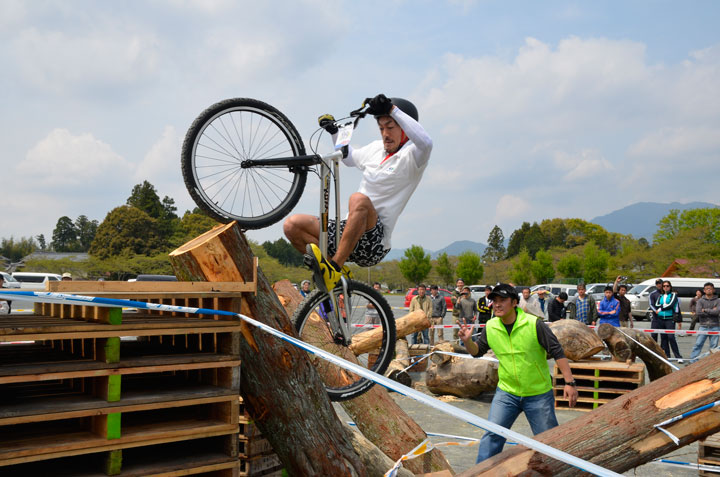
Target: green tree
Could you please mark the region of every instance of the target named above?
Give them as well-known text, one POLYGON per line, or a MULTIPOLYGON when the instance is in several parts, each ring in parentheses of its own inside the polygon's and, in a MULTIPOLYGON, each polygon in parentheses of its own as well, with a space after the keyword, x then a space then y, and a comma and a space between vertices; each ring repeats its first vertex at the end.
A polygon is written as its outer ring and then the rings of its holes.
POLYGON ((706 229, 706 240, 711 243, 720 244, 720 208, 700 208, 698 209, 689 209, 681 212, 676 209, 672 209, 666 216, 662 218, 658 224, 658 228, 654 236, 654 242, 657 243, 667 240, 676 238, 680 232, 700 227, 706 229))
POLYGON ((553 266, 553 259, 551 254, 545 250, 540 250, 536 253, 535 260, 532 262, 531 267, 532 275, 537 283, 547 283, 551 282, 555 276, 555 270, 553 266))
POLYGON ((528 222, 524 222, 521 227, 513 232, 509 240, 507 251, 508 258, 511 258, 519 253, 524 248, 527 250, 532 259, 538 251, 547 247, 547 241, 539 225, 535 221, 531 226, 528 222))
POLYGON ((483 258, 491 262, 498 262, 504 258, 507 252, 504 245, 504 235, 499 226, 495 225, 489 234, 487 242, 487 247, 483 254, 483 258))
POLYGON ((68 216, 63 216, 58 219, 55 229, 54 228, 51 247, 58 252, 69 252, 80 251, 81 247, 77 237, 77 230, 72 220, 68 216))
POLYGON ((606 281, 610 255, 607 251, 598 247, 594 241, 589 241, 585 246, 583 251, 584 259, 583 267, 584 271, 584 278, 586 282, 599 282, 606 281))
POLYGON ((582 260, 578 255, 574 254, 567 254, 560 259, 557 265, 557 269, 560 274, 565 278, 577 278, 581 277, 582 265, 582 260))
POLYGON ((517 255, 511 266, 510 277, 513 283, 517 285, 528 285, 531 283, 532 269, 532 260, 527 250, 528 249, 522 249, 517 255))
POLYGON ((35 239, 36 239, 40 249, 44 251, 46 248, 47 247, 46 240, 44 236, 44 234, 40 234, 35 237, 35 239))
POLYGON ((164 250, 162 240, 157 231, 157 221, 144 212, 134 207, 125 205, 116 208, 109 212, 99 227, 89 250, 91 254, 101 259, 126 254, 153 255, 164 250))
POLYGON ((25 237, 21 238, 16 242, 12 236, 8 239, 4 238, 0 241, 0 254, 14 262, 20 261, 20 260, 33 252, 38 248, 32 237, 26 238, 25 237))
POLYGON ((481 262, 481 258, 477 253, 470 251, 465 251, 458 256, 457 272, 458 276, 462 277, 467 285, 473 284, 481 280, 484 274, 484 268, 481 262))
POLYGON ((262 246, 269 256, 276 258, 281 264, 288 266, 294 266, 298 267, 303 265, 303 255, 292 246, 288 241, 281 237, 274 242, 267 241, 262 244, 262 246))
POLYGON ((138 184, 133 187, 131 194, 127 199, 126 204, 134 207, 144 212, 152 218, 157 219, 161 219, 165 212, 165 208, 158 195, 154 186, 146 180, 142 184, 138 184))
POLYGON ((417 284, 427 277, 432 267, 430 258, 430 254, 426 254, 423 248, 418 245, 412 245, 411 247, 405 250, 404 256, 399 263, 399 267, 402 274, 405 278, 413 284, 417 284))
POLYGON ((455 269, 450 260, 447 253, 443 252, 438 256, 435 268, 437 272, 442 280, 444 285, 447 285, 453 282, 455 275, 455 269))
POLYGON ((179 225, 176 231, 176 238, 173 239, 173 245, 176 247, 190 240, 199 236, 217 226, 218 222, 203 213, 196 212, 197 208, 193 212, 187 211, 180 220, 179 225))
POLYGON ((87 216, 81 214, 76 220, 74 224, 81 251, 88 251, 97 232, 98 224, 98 220, 89 220, 87 216))
POLYGON ((525 237, 528 233, 530 228, 530 222, 522 222, 521 227, 513 231, 509 239, 507 250, 507 255, 509 259, 519 254, 525 245, 524 243, 525 237))
POLYGON ((540 229, 546 241, 548 247, 565 247, 566 245, 565 241, 568 233, 565 219, 557 218, 552 219, 545 219, 540 224, 540 229))

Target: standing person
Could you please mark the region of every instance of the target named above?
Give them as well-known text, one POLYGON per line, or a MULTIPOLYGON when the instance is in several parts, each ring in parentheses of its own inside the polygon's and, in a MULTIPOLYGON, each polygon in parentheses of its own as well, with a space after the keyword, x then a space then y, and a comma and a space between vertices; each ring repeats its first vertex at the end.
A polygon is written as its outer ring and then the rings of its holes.
POLYGON ((548 305, 547 307, 549 301, 546 296, 547 293, 546 290, 541 288, 536 291, 535 293, 530 296, 527 302, 525 311, 529 313, 539 317, 546 321, 547 321, 548 317, 548 305))
MULTIPOLYGON (((291 244, 302 253, 306 253, 306 260, 312 270, 315 283, 323 291, 333 290, 343 274, 348 275, 349 271, 344 265, 347 260, 364 267, 372 266, 380 262, 391 249, 391 235, 399 217, 421 180, 430 158, 432 147, 432 140, 418 121, 418 110, 411 102, 401 98, 388 98, 381 93, 370 100, 367 113, 375 115, 381 138, 359 149, 348 148, 348 154, 342 161, 347 166, 358 168, 363 174, 358 190, 350 196, 346 219, 337 224, 331 219, 328 228, 328 256, 324 258, 318 246, 320 226, 320 218, 305 214, 294 214, 284 221, 284 232, 291 244), (334 237, 336 233, 341 234, 336 250, 334 237)), ((319 125, 333 135, 335 141, 338 130, 331 115, 324 115, 319 118, 319 125)))
MULTIPOLYGON (((704 296, 697 301, 696 309, 699 325, 699 331, 720 331, 720 299, 716 296, 714 284, 709 282, 704 285, 704 296)), ((708 335, 702 334, 697 337, 696 342, 691 352, 690 361, 694 363, 701 352, 708 335)), ((720 336, 716 335, 710 335, 709 345, 712 350, 717 347, 720 336)))
POLYGON ((61 280, 64 281, 71 281, 73 280, 72 275, 71 273, 67 272, 66 272, 62 274, 61 280))
POLYGON ((608 323, 615 327, 619 327, 620 304, 618 300, 614 298, 612 287, 606 286, 604 290, 604 297, 599 304, 597 314, 598 312, 599 319, 597 323, 598 325, 608 323))
POLYGON ((457 302, 457 306, 459 309, 459 320, 461 323, 474 324, 476 320, 476 303, 471 296, 471 289, 466 285, 462 290, 461 297, 457 302))
MULTIPOLYGON (((412 298, 409 307, 409 312, 411 313, 418 310, 423 311, 430 322, 432 323, 431 319, 432 315, 432 303, 430 298, 426 294, 426 286, 423 284, 419 284, 417 288, 417 295, 412 298)), ((417 343, 420 333, 422 333, 423 343, 428 344, 429 342, 428 329, 423 330, 409 335, 408 341, 410 345, 417 343)))
MULTIPOLYGON (((10 314, 10 304, 6 301, 4 300, 0 300, 0 315, 3 315, 10 314)), ((0 289, 4 288, 4 279, 3 275, 0 274, 0 289)))
MULTIPOLYGON (((547 359, 547 354, 554 358, 566 382, 562 394, 572 408, 576 404, 578 394, 570 366, 562 348, 556 337, 542 319, 526 313, 518 306, 519 298, 514 288, 507 284, 500 284, 494 288, 490 296, 494 305, 494 316, 476 339, 472 338, 473 328, 460 322, 460 336, 468 352, 475 357, 483 356, 489 349, 493 350, 499 361, 498 377, 499 381, 491 406, 488 420, 509 429, 521 412, 524 412, 534 434, 538 434, 558 425, 554 409, 554 394, 547 359)), ((486 432, 480 442, 477 463, 501 452, 506 439, 494 433, 486 432)))
POLYGON ((699 299, 703 297, 704 293, 704 289, 696 289, 695 296, 691 299, 689 307, 692 319, 690 325, 689 330, 694 330, 698 319, 696 311, 696 306, 699 299))
POLYGON ((625 296, 627 292, 627 285, 619 282, 627 277, 618 276, 613 285, 613 295, 620 303, 620 312, 619 319, 621 327, 633 327, 632 309, 631 304, 627 297, 625 296))
MULTIPOLYGON (((648 298, 648 302, 652 317, 651 324, 651 329, 659 329, 663 324, 659 322, 657 311, 655 304, 659 298, 662 294, 662 290, 663 280, 659 278, 655 280, 656 290, 652 291, 648 298)), ((657 342, 658 342, 658 333, 651 333, 651 338, 657 342)))
POLYGON ((489 295, 492 291, 492 286, 486 285, 484 291, 484 296, 477 300, 478 322, 480 324, 486 324, 492 316, 492 301, 489 297, 489 295))
POLYGON ((519 301, 518 306, 524 310, 522 311, 528 312, 527 306, 531 295, 530 288, 528 287, 523 287, 521 293, 521 295, 519 301))
MULTIPOLYGON (((452 315, 453 321, 457 322, 460 316, 460 310, 456 303, 462 298, 462 292, 464 285, 464 281, 462 278, 458 278, 456 282, 456 288, 452 292, 451 302, 453 306, 452 315)), ((453 340, 458 340, 458 329, 454 327, 453 332, 453 340)))
POLYGON ((565 318, 565 303, 569 297, 565 291, 559 293, 558 297, 551 301, 549 305, 549 309, 548 313, 550 322, 554 322, 565 318))
POLYGON ((306 279, 301 282, 300 293, 303 297, 307 297, 311 290, 310 289, 310 281, 306 279))
MULTIPOLYGON (((431 291, 432 309, 431 326, 442 325, 447 309, 446 301, 444 297, 439 294, 439 289, 437 285, 433 285, 430 287, 431 291)), ((431 327, 429 334, 431 346, 435 344, 435 335, 436 329, 431 327)), ((444 341, 444 329, 441 328, 437 329, 438 342, 444 341)))
POLYGON ((576 295, 569 305, 570 319, 575 319, 589 325, 597 321, 597 305, 593 297, 586 294, 586 286, 583 282, 577 285, 577 293, 576 295))
MULTIPOLYGON (((369 302, 366 306, 365 317, 365 324, 380 324, 379 316, 379 312, 373 304, 369 302)), ((373 282, 373 288, 381 294, 381 284, 378 282, 373 282)))
MULTIPOLYGON (((672 290, 672 286, 670 281, 666 280, 662 283, 663 291, 655 305, 657 311, 658 319, 656 323, 660 326, 656 329, 675 329, 677 323, 677 329, 682 329, 682 322, 678 296, 672 290)), ((682 357, 679 352, 675 336, 672 334, 668 335, 663 333, 661 336, 661 346, 667 357, 671 358, 670 348, 676 357, 682 362, 682 357)))

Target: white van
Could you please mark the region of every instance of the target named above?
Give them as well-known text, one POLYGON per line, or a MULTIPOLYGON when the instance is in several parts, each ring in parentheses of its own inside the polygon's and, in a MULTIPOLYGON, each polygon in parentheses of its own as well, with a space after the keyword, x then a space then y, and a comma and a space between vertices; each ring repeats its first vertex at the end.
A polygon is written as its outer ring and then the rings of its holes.
POLYGON ((688 315, 683 318, 689 320, 689 310, 690 301, 695 295, 695 290, 704 288, 704 284, 710 282, 714 284, 716 288, 720 288, 720 279, 714 278, 693 278, 671 277, 657 277, 642 282, 629 290, 626 296, 630 302, 633 317, 640 320, 644 319, 649 320, 652 318, 652 313, 649 307, 649 295, 656 289, 655 282, 658 278, 664 280, 668 280, 672 284, 673 290, 678 296, 682 313, 688 315))
POLYGON ((46 283, 49 281, 61 281, 61 274, 28 272, 14 272, 12 275, 16 280, 20 282, 20 289, 39 290, 46 290, 46 283))
POLYGON ((540 284, 534 286, 530 288, 531 293, 538 291, 539 289, 543 289, 549 292, 554 296, 558 296, 562 292, 567 293, 568 297, 574 296, 577 292, 577 286, 569 284, 540 284))

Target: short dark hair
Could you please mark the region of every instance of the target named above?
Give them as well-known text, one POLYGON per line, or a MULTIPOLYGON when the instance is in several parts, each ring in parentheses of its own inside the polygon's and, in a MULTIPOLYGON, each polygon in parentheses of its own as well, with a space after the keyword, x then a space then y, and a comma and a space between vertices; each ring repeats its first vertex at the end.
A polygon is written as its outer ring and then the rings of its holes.
POLYGON ((528 286, 524 287, 523 286, 522 291, 526 290, 530 291, 530 287, 526 287, 528 286))
POLYGON ((611 291, 612 293, 613 289, 612 287, 608 285, 609 286, 605 286, 604 291, 611 291))
POLYGON ((710 287, 715 288, 714 284, 712 282, 708 282, 704 284, 704 287, 708 286, 712 286, 710 287))
POLYGON ((417 287, 418 289, 421 288, 425 288, 425 289, 427 288, 425 284, 421 283, 420 284, 419 283, 417 287))
POLYGON ((623 287, 627 292, 628 286, 625 284, 620 284, 618 288, 618 289, 622 289, 623 287))
POLYGON ((662 284, 663 282, 664 281, 660 278, 658 278, 658 280, 657 278, 655 282, 656 286, 658 284, 662 284))
POLYGON ((581 282, 577 284, 577 288, 587 289, 586 288, 586 284, 583 282, 581 282))
POLYGON ((494 288, 490 285, 486 285, 484 289, 485 290, 487 290, 492 291, 493 289, 494 288))
POLYGON ((567 293, 563 291, 564 292, 560 292, 558 296, 559 299, 566 300, 568 299, 568 297, 567 293))
POLYGON ((372 284, 375 285, 380 285, 381 287, 381 283, 376 281, 372 284))
POLYGON ((440 288, 436 285, 434 284, 430 286, 430 289, 433 290, 437 290, 440 288))

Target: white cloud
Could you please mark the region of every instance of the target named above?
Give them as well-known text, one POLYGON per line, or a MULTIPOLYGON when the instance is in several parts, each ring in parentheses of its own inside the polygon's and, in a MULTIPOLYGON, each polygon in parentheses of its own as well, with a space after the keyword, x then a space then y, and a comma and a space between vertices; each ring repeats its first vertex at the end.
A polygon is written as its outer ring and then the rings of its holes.
POLYGON ((606 159, 602 156, 601 151, 586 149, 577 154, 569 154, 563 151, 557 151, 554 156, 554 161, 557 168, 564 172, 563 179, 568 180, 596 179, 601 174, 612 171, 616 168, 606 159))
POLYGON ((16 167, 18 172, 32 179, 35 184, 55 188, 77 194, 79 185, 83 189, 99 189, 117 183, 124 176, 129 177, 132 171, 132 165, 119 155, 107 144, 87 133, 74 135, 66 129, 55 129, 28 151, 26 157, 16 167))
MULTIPOLYGON (((495 219, 502 219, 503 222, 511 218, 520 217, 529 211, 530 205, 525 199, 511 194, 508 194, 501 196, 497 203, 495 211, 495 219)), ((496 220, 497 223, 500 220, 496 220)))
POLYGON ((26 8, 25 3, 20 0, 3 0, 0 4, 0 29, 9 28, 20 23, 26 14, 26 8))
POLYGON ((693 128, 689 127, 667 127, 657 131, 650 132, 629 147, 628 155, 643 158, 677 158, 683 156, 702 155, 710 153, 717 156, 720 149, 720 128, 715 128, 698 126, 693 128))
POLYGON ((158 41, 152 33, 122 29, 113 26, 108 30, 96 28, 77 33, 54 30, 40 30, 34 27, 26 28, 12 42, 12 49, 16 63, 25 81, 42 89, 54 92, 62 92, 84 88, 98 89, 105 86, 130 85, 140 83, 155 71, 158 61, 158 41))

